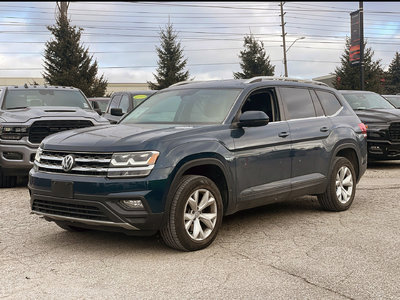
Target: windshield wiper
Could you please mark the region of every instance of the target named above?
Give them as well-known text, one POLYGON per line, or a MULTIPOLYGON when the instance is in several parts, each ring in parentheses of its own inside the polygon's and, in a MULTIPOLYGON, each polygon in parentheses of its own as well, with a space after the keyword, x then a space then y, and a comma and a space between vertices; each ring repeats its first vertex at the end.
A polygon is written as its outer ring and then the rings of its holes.
POLYGON ((21 106, 19 107, 15 107, 7 108, 7 110, 19 109, 23 109, 28 107, 26 106, 21 106))

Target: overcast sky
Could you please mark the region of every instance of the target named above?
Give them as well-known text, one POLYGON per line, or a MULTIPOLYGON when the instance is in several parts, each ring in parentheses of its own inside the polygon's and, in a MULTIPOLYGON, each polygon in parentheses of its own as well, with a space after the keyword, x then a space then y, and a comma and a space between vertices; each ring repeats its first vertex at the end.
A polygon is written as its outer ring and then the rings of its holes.
MULTIPOLYGON (((275 76, 282 76, 284 72, 279 2, 70 2, 68 13, 71 23, 84 29, 81 41, 99 63, 99 74, 104 74, 108 82, 119 83, 153 81, 158 59, 155 49, 159 44, 159 31, 170 21, 173 25, 183 48, 191 78, 199 80, 233 78, 233 72, 240 71, 238 52, 243 49, 243 37, 251 32, 258 40, 264 41, 264 47, 275 69, 275 76)), ((295 42, 287 53, 289 77, 295 77, 307 79, 327 75, 340 65, 340 57, 344 50, 346 36, 350 36, 350 12, 357 10, 360 2, 286 2, 284 6, 287 37, 286 38, 287 49, 297 38, 306 37, 295 42)), ((0 2, 0 77, 41 77, 45 42, 53 38, 45 26, 55 23, 56 2, 0 2)), ((396 51, 400 51, 400 2, 364 2, 364 29, 367 45, 375 51, 374 59, 380 59, 385 71, 393 58, 396 51)))

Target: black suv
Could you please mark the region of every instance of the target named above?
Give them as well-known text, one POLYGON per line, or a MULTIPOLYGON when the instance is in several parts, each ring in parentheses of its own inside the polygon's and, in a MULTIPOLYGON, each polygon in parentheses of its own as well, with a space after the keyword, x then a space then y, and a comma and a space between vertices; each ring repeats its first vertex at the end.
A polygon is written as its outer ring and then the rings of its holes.
POLYGON ((119 124, 105 128, 88 128, 57 134, 44 140, 37 153, 34 167, 30 172, 31 210, 67 230, 87 228, 125 232, 129 234, 153 234, 159 231, 166 244, 174 248, 187 251, 207 247, 215 238, 224 216, 242 210, 307 194, 317 195, 322 208, 332 211, 341 211, 349 208, 355 196, 356 184, 367 168, 366 129, 351 108, 336 90, 313 82, 302 82, 281 78, 256 77, 248 80, 228 80, 178 84, 154 94, 124 118, 119 124))
POLYGON ((387 160, 400 159, 400 110, 395 107, 387 100, 377 93, 366 91, 354 91, 340 90, 341 93, 367 128, 368 156, 368 161, 377 160, 387 160))

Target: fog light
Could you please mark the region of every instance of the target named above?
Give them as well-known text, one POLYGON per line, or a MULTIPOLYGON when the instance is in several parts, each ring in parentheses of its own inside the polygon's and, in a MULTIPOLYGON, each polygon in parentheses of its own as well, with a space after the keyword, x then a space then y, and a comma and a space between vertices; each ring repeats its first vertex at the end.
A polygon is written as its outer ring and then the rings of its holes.
POLYGON ((22 160, 23 156, 22 153, 16 152, 3 152, 3 156, 5 159, 14 160, 22 160))
POLYGON ((144 208, 143 204, 141 200, 121 200, 120 202, 124 208, 125 207, 131 209, 142 209, 144 208))

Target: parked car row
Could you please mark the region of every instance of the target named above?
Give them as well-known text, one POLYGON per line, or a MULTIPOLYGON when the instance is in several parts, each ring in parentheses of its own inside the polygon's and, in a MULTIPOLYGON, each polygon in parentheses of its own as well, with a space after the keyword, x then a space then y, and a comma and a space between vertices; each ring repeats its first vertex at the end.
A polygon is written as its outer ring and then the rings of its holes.
POLYGON ((400 156, 400 111, 378 94, 361 91, 337 91, 319 82, 285 78, 257 77, 246 80, 220 80, 205 82, 182 82, 160 91, 115 92, 111 98, 92 98, 89 102, 79 89, 60 87, 0 87, 0 148, 0 187, 14 186, 16 177, 29 171, 29 182, 31 211, 69 231, 92 229, 116 231, 132 234, 153 234, 159 231, 167 246, 184 251, 200 250, 211 244, 216 237, 223 217, 241 210, 308 194, 316 195, 322 208, 331 211, 341 211, 350 208, 355 196, 356 186, 366 169, 368 159, 394 159, 400 156))
POLYGON ((117 125, 98 128, 83 128, 52 135, 42 141, 30 173, 31 210, 67 230, 98 229, 124 232, 128 234, 153 234, 159 230, 165 243, 172 248, 187 251, 202 249, 211 244, 216 237, 223 217, 237 211, 307 194, 317 195, 321 205, 325 210, 340 211, 348 209, 353 202, 357 183, 365 172, 367 164, 366 129, 344 98, 335 90, 317 82, 258 77, 247 80, 231 80, 176 84, 153 95, 125 116, 117 125))

